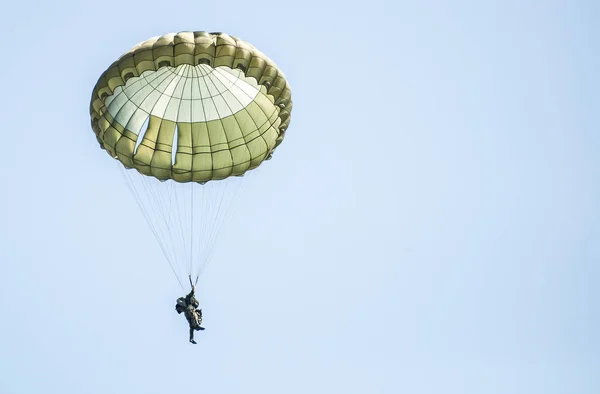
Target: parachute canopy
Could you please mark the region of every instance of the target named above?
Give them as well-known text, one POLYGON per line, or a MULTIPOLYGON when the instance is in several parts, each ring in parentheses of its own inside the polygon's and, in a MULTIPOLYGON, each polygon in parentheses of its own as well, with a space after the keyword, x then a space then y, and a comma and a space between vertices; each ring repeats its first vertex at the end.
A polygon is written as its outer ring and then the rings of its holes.
POLYGON ((90 108, 92 127, 102 148, 125 166, 161 180, 172 179, 178 182, 203 182, 242 175, 271 157, 274 150, 282 141, 289 123, 292 106, 291 91, 284 75, 272 61, 250 44, 224 33, 182 32, 152 38, 137 45, 123 55, 102 74, 93 90, 90 108))
POLYGON ((101 76, 93 89, 90 106, 91 124, 101 147, 122 164, 121 169, 134 196, 180 284, 187 275, 200 275, 208 261, 220 227, 231 212, 230 208, 236 197, 241 184, 241 176, 270 159, 275 149, 282 141, 289 123, 292 108, 291 91, 284 75, 272 61, 250 44, 224 33, 182 32, 152 38, 137 45, 114 62, 101 76))

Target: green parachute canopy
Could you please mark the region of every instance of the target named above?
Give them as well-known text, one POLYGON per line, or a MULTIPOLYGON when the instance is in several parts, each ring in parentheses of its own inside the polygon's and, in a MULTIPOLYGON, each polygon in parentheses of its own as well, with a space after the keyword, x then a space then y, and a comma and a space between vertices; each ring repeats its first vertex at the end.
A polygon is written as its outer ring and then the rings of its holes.
POLYGON ((134 195, 175 274, 180 279, 185 275, 200 274, 209 257, 218 229, 228 214, 228 207, 237 194, 239 177, 270 159, 275 149, 282 141, 289 123, 292 107, 291 90, 285 77, 274 62, 248 43, 224 33, 180 32, 152 38, 137 45, 124 54, 101 75, 93 90, 90 105, 91 125, 101 147, 122 164, 122 168, 137 170, 123 172, 134 195))
POLYGON ((140 172, 162 180, 171 179, 180 182, 204 182, 242 174, 260 165, 282 141, 289 122, 292 106, 291 91, 284 75, 271 60, 248 43, 223 33, 182 32, 153 38, 139 44, 123 55, 102 74, 93 91, 90 108, 93 129, 102 148, 128 168, 135 168, 140 172))

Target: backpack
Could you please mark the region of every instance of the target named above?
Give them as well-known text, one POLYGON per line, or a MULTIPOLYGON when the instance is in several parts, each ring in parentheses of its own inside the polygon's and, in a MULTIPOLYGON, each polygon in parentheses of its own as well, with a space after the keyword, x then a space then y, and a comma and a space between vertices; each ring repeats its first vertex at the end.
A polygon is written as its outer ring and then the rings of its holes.
POLYGON ((175 308, 178 314, 180 314, 184 311, 186 306, 185 299, 184 297, 181 297, 177 299, 177 300, 175 308))

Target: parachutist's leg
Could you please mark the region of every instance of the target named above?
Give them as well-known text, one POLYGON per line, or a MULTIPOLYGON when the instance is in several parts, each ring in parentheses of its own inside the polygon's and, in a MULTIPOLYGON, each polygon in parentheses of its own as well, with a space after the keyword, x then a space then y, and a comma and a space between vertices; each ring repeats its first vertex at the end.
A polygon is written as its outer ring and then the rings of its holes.
POLYGON ((197 326, 196 330, 203 330, 206 328, 202 327, 201 328, 202 320, 202 314, 201 310, 197 310, 197 326))
POLYGON ((191 326, 189 331, 190 337, 189 342, 193 343, 191 344, 195 344, 197 343, 194 339, 194 330, 191 326))

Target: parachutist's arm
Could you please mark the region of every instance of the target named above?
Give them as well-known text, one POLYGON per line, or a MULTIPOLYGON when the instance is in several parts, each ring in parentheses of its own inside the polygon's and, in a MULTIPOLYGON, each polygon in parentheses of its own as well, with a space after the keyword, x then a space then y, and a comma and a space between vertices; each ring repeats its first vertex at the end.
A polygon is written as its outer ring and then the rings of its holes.
POLYGON ((188 295, 186 297, 187 301, 188 300, 195 295, 195 287, 196 286, 192 285, 192 289, 188 295))
POLYGON ((189 300, 189 297, 193 296, 195 292, 195 286, 192 281, 191 276, 191 275, 188 276, 189 282, 190 284, 192 289, 190 293, 187 296, 189 300))

